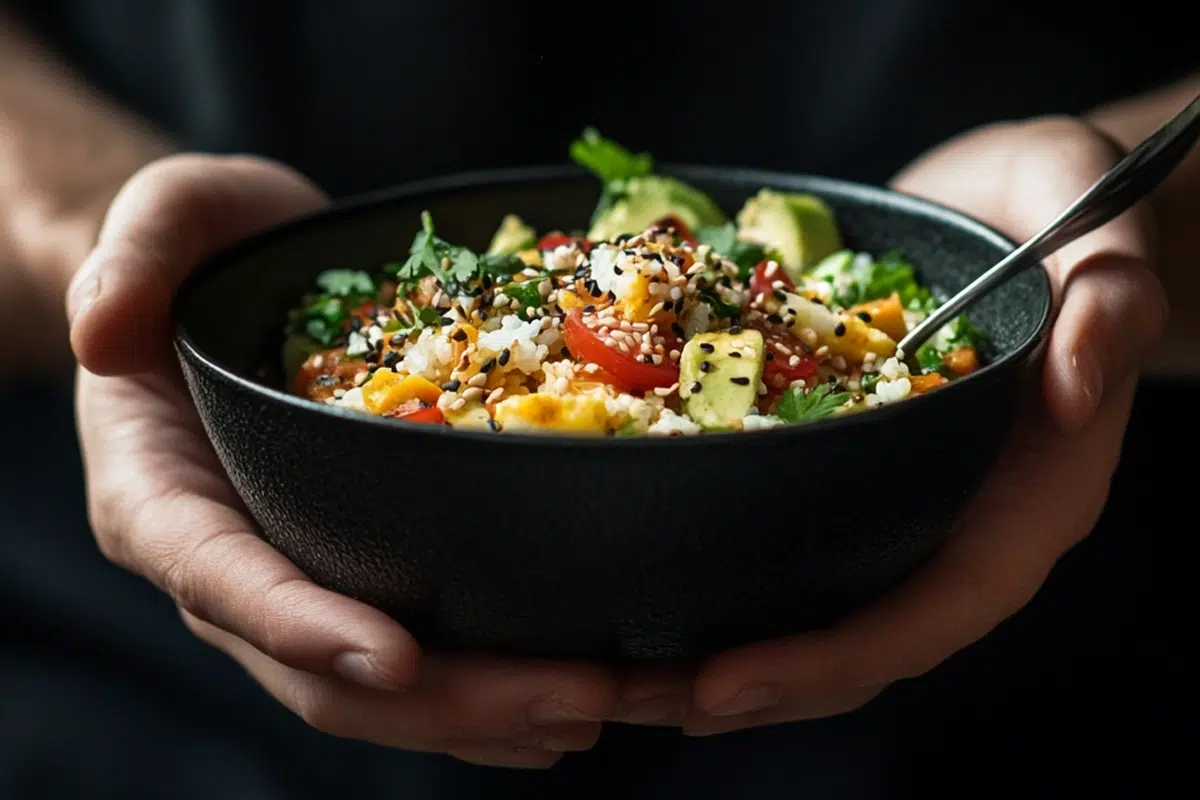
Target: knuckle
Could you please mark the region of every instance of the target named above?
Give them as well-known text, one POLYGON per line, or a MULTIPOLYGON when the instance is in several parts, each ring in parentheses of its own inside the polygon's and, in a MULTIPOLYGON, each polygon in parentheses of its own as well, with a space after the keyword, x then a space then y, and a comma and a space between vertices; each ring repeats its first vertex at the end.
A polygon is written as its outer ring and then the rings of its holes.
POLYGON ((256 638, 255 645, 259 650, 278 660, 286 660, 289 643, 295 639, 284 620, 287 616, 279 613, 280 609, 298 608, 303 601, 303 594, 312 589, 312 584, 303 578, 288 576, 270 583, 262 594, 262 602, 255 605, 260 610, 253 626, 256 638))
POLYGON ((322 733, 343 738, 356 738, 351 721, 341 712, 342 704, 330 687, 318 681, 300 677, 291 679, 287 691, 288 705, 299 718, 308 726, 322 733))

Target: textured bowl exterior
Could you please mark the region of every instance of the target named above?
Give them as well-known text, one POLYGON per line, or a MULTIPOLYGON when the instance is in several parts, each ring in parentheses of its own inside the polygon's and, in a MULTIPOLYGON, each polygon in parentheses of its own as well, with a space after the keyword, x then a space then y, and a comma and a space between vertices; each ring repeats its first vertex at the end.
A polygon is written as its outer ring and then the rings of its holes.
MULTIPOLYGON (((320 584, 376 606, 405 624, 426 646, 548 657, 618 661, 699 656, 745 642, 820 627, 874 599, 911 573, 938 546, 993 462, 1014 415, 1025 372, 1046 333, 1050 311, 1049 283, 1041 270, 1018 277, 976 308, 972 315, 1002 351, 993 365, 945 389, 870 413, 793 428, 679 439, 576 439, 467 433, 370 418, 309 403, 279 392, 278 353, 285 314, 323 268, 373 268, 404 256, 422 209, 431 209, 441 236, 483 248, 503 213, 517 212, 543 229, 584 224, 597 195, 594 182, 571 169, 541 168, 457 177, 396 189, 266 233, 219 255, 189 278, 175 302, 177 346, 187 383, 216 452, 265 538, 320 584)), ((1012 246, 979 224, 932 205, 876 189, 820 179, 735 169, 671 168, 708 192, 731 213, 761 186, 816 192, 831 202, 850 246, 877 252, 899 247, 934 285, 953 292, 1012 246)))

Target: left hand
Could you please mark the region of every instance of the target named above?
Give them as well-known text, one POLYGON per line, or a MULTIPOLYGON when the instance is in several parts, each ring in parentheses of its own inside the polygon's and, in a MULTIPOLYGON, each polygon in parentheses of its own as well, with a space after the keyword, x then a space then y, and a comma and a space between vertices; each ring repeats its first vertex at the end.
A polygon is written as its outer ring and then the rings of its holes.
MULTIPOLYGON (((1065 248, 1047 262, 1055 294, 1057 315, 1046 352, 1040 393, 1032 393, 992 475, 957 524, 955 534, 927 567, 890 596, 828 629, 742 647, 711 657, 694 676, 632 674, 623 689, 628 721, 649 721, 650 715, 630 702, 643 697, 676 697, 676 717, 657 720, 683 724, 686 734, 701 735, 839 714, 862 706, 895 681, 923 674, 983 636, 1028 603, 1061 556, 1090 533, 1104 507, 1132 404, 1139 363, 1163 333, 1167 312, 1165 296, 1153 269, 1154 232, 1148 208, 1140 206, 1065 248)), ((1064 117, 985 127, 952 140, 917 160, 894 180, 894 188, 948 205, 989 223, 1018 242, 1030 237, 1086 190, 1122 154, 1114 143, 1083 121, 1064 117)))

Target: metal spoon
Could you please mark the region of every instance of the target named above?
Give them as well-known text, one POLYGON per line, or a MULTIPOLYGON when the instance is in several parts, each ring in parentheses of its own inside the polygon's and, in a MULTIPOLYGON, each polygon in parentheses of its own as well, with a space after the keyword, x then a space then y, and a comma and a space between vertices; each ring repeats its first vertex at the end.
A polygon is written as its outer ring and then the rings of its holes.
POLYGON ((910 331, 897 345, 906 360, 913 361, 918 348, 961 312, 988 294, 991 290, 1027 268, 1037 265, 1066 245, 1117 217, 1156 188, 1186 156, 1200 135, 1200 94, 1178 114, 1141 143, 1108 171, 1075 202, 1038 233, 1018 247, 956 294, 910 331))

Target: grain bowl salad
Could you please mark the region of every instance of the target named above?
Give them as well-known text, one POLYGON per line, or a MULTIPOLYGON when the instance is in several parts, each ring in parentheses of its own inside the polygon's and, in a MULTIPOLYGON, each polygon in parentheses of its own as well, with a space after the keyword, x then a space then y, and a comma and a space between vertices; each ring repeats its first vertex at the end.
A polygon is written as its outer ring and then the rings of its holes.
POLYGON ((587 230, 537 232, 513 214, 502 220, 486 253, 442 240, 428 212, 406 258, 376 272, 328 269, 288 320, 284 359, 294 394, 332 406, 411 422, 497 432, 554 432, 573 435, 670 436, 761 429, 856 413, 934 390, 977 369, 986 344, 965 315, 954 320, 916 354, 921 370, 912 371, 895 344, 939 303, 899 253, 873 255, 844 247, 832 210, 818 197, 761 189, 731 221, 704 193, 676 179, 655 174, 648 154, 635 154, 589 130, 571 145, 572 157, 601 178, 602 195, 587 230))

